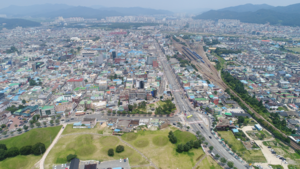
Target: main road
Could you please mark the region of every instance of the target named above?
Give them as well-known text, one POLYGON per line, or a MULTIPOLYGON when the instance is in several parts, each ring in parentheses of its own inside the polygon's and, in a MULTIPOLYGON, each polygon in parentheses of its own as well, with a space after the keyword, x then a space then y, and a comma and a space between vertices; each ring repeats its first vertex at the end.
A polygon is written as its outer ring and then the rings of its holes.
MULTIPOLYGON (((186 119, 186 122, 190 124, 191 127, 194 132, 199 131, 200 131, 208 143, 210 145, 214 147, 214 151, 213 149, 214 154, 218 154, 222 157, 226 158, 228 161, 232 161, 233 162, 235 167, 242 169, 246 168, 247 163, 243 163, 236 159, 227 151, 225 149, 219 142, 215 137, 213 137, 210 131, 210 127, 206 128, 207 127, 201 127, 197 124, 202 120, 198 118, 198 112, 191 108, 189 101, 185 98, 183 91, 171 69, 171 68, 167 61, 165 56, 162 52, 157 43, 156 42, 156 46, 159 57, 158 57, 162 66, 164 70, 164 75, 167 79, 170 85, 172 86, 173 94, 175 98, 177 104, 180 109, 181 112, 186 112, 186 115, 192 115, 192 117, 188 119, 186 119), (211 138, 208 137, 211 136, 211 138)), ((207 118, 209 117, 203 115, 202 117, 207 118)))

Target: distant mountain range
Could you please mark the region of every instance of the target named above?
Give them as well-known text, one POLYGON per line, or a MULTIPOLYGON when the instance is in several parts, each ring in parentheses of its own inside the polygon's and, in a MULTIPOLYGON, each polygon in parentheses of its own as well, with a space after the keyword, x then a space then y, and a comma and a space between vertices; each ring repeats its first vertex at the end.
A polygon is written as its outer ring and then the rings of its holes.
POLYGON ((134 16, 141 15, 149 15, 168 14, 172 14, 172 12, 165 10, 159 10, 144 8, 137 7, 125 8, 120 8, 114 7, 108 8, 101 6, 86 7, 80 6, 71 6, 63 4, 41 4, 43 5, 21 6, 11 6, 1 9, 0 10, 0 14, 5 14, 9 17, 22 17, 45 18, 53 18, 61 16, 66 18, 69 17, 74 17, 95 18, 100 19, 111 16, 126 16, 130 15, 134 16))
POLYGON ((12 19, 0 18, 0 29, 3 28, 11 29, 19 26, 22 27, 33 27, 40 26, 41 24, 37 22, 27 20, 23 19, 12 19))
POLYGON ((237 19, 242 22, 251 23, 257 23, 262 24, 269 23, 273 25, 297 26, 300 26, 300 2, 299 4, 295 4, 287 6, 281 6, 275 7, 268 5, 264 4, 260 5, 247 4, 238 6, 225 8, 217 10, 212 10, 203 13, 193 18, 195 19, 210 19, 214 20, 223 19, 237 19))

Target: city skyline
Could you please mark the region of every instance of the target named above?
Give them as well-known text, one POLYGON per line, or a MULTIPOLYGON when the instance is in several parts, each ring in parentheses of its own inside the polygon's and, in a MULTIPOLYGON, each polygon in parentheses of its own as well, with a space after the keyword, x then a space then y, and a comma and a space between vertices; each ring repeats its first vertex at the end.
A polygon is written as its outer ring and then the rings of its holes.
POLYGON ((25 1, 21 0, 13 0, 9 1, 5 1, 0 5, 0 9, 7 7, 11 5, 23 6, 27 6, 47 3, 54 4, 65 4, 75 6, 86 6, 90 7, 92 6, 115 7, 141 7, 146 8, 161 9, 173 11, 192 9, 219 9, 228 7, 233 6, 243 5, 248 3, 257 4, 266 4, 274 6, 285 6, 298 3, 300 1, 294 0, 281 1, 261 0, 248 0, 244 1, 234 0, 230 0, 225 2, 221 0, 214 0, 213 3, 210 0, 209 2, 205 1, 190 0, 186 1, 181 1, 175 0, 176 4, 174 1, 167 0, 161 1, 157 0, 149 1, 131 0, 123 1, 118 0, 104 1, 100 1, 90 0, 86 1, 72 0, 41 0, 43 1, 37 0, 29 0, 25 1))

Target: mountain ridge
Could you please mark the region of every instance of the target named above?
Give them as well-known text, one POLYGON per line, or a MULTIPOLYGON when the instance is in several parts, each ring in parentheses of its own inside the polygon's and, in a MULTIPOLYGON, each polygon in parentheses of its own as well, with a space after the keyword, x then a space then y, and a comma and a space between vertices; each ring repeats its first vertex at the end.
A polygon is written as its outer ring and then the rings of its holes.
POLYGON ((142 15, 151 15, 168 14, 172 14, 172 11, 163 10, 159 10, 147 8, 135 7, 126 8, 118 7, 109 7, 97 6, 93 7, 79 6, 71 6, 63 4, 38 4, 40 5, 22 6, 17 6, 15 5, 0 9, 0 14, 5 14, 9 17, 22 17, 26 16, 35 17, 47 17, 54 18, 59 16, 68 17, 78 17, 99 18, 104 18, 110 16, 126 16, 131 15, 135 16, 142 15), (76 9, 81 9, 77 12, 76 9))
MULTIPOLYGON (((269 23, 272 25, 296 26, 300 26, 300 2, 299 4, 295 4, 287 6, 283 6, 273 7, 269 9, 261 9, 254 11, 250 11, 238 12, 238 10, 233 11, 231 10, 223 10, 227 8, 216 10, 212 10, 203 13, 194 17, 194 19, 209 19, 213 20, 224 19, 237 19, 241 21, 242 22, 249 23, 253 23, 264 24, 269 23)), ((229 9, 241 9, 240 7, 236 8, 232 7, 229 9)))

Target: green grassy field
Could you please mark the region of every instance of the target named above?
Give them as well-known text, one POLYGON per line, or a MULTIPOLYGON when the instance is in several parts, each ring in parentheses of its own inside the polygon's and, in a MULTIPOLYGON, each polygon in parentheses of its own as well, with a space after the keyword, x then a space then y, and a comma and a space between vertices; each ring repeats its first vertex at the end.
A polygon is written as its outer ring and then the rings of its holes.
POLYGON ((205 156, 205 160, 204 158, 199 165, 198 165, 196 169, 222 169, 222 167, 215 161, 209 156, 207 156, 206 158, 205 156))
POLYGON ((50 144, 50 136, 53 142, 53 138, 54 139, 61 128, 63 126, 57 126, 55 127, 39 128, 33 129, 29 131, 18 136, 2 140, 0 140, 0 144, 6 144, 7 148, 14 147, 14 146, 20 148, 27 145, 33 145, 39 142, 44 143, 47 148, 50 144))
POLYGON ((143 165, 149 163, 141 157, 142 156, 129 147, 121 143, 119 139, 115 136, 100 136, 88 134, 84 135, 69 135, 61 137, 57 143, 50 152, 45 162, 45 167, 50 169, 53 164, 57 164, 66 163, 66 159, 67 155, 72 154, 76 154, 80 160, 100 160, 100 161, 117 159, 124 158, 128 157, 131 165, 143 165), (122 145, 125 147, 125 151, 121 153, 117 153, 112 157, 108 156, 107 153, 108 149, 112 148, 115 149, 118 145, 122 145))
POLYGON ((232 150, 234 151, 241 157, 249 163, 260 162, 266 162, 266 160, 261 150, 247 150, 244 146, 241 141, 239 141, 236 139, 231 131, 218 131, 222 138, 228 142, 228 145, 231 145, 232 150))
POLYGON ((300 166, 294 165, 288 165, 288 169, 300 169, 300 166))
MULTIPOLYGON (((57 126, 55 127, 39 128, 33 129, 21 135, 3 140, 0 141, 0 144, 6 144, 7 148, 13 147, 15 146, 19 148, 20 148, 27 145, 33 145, 37 143, 38 142, 43 142, 47 148, 50 144, 50 135, 52 140, 54 139, 61 128, 61 126, 57 126)), ((20 155, 12 158, 8 158, 0 162, 0 168, 7 169, 32 169, 33 165, 42 157, 40 156, 35 156, 33 155, 23 156, 20 155)))
POLYGON ((178 130, 167 128, 167 129, 155 131, 139 131, 136 133, 127 133, 122 136, 122 139, 134 146, 146 156, 151 159, 154 164, 160 168, 165 169, 172 169, 176 168, 181 169, 191 168, 197 163, 197 158, 201 157, 204 153, 201 148, 197 149, 193 149, 188 152, 182 153, 178 153, 176 150, 176 146, 169 141, 168 136, 169 130, 173 130, 175 135, 178 139, 178 143, 184 143, 188 141, 196 139, 194 135, 188 132, 182 132, 178 130), (140 143, 137 145, 143 145, 140 147, 135 144, 140 143))
POLYGON ((300 52, 300 47, 297 47, 293 48, 288 48, 288 49, 296 52, 300 52))
POLYGON ((36 162, 37 163, 40 160, 41 156, 36 156, 32 155, 24 156, 20 155, 12 158, 8 158, 0 162, 0 168, 3 169, 32 169, 32 168, 36 162))
POLYGON ((273 169, 284 169, 283 166, 279 165, 269 165, 272 166, 273 169))

